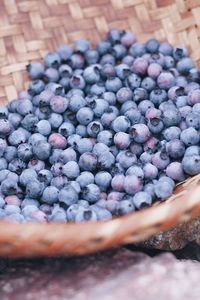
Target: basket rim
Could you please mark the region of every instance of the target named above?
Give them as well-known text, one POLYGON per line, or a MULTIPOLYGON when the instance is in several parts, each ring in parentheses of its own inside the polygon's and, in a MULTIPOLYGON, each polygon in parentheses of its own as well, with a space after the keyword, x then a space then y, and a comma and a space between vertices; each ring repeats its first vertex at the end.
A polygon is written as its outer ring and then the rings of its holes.
POLYGON ((9 256, 18 257, 67 255, 80 255, 114 247, 124 244, 141 242, 149 238, 158 233, 173 227, 181 222, 185 222, 199 215, 200 213, 200 186, 197 185, 200 180, 200 173, 184 182, 181 186, 183 190, 179 191, 166 201, 157 205, 114 219, 107 221, 88 222, 79 224, 73 223, 27 223, 17 224, 0 221, 0 256, 9 256))

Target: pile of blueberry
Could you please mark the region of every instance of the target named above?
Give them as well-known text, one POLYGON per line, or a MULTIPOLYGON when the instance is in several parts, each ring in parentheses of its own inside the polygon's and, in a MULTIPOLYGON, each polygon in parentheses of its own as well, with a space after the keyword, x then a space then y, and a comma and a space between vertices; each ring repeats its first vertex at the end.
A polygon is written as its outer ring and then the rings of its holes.
POLYGON ((0 219, 16 222, 34 221, 39 222, 64 222, 71 221, 78 222, 102 220, 108 220, 115 216, 121 216, 150 205, 155 201, 167 199, 173 192, 175 185, 190 176, 200 173, 200 72, 189 57, 186 48, 173 48, 168 42, 161 43, 154 38, 143 44, 136 42, 135 36, 131 33, 113 29, 107 35, 106 39, 100 42, 93 50, 87 40, 76 41, 73 51, 68 45, 61 46, 56 52, 47 54, 44 59, 44 65, 38 62, 26 66, 32 80, 28 90, 20 93, 19 98, 9 103, 7 107, 0 107, 0 219))

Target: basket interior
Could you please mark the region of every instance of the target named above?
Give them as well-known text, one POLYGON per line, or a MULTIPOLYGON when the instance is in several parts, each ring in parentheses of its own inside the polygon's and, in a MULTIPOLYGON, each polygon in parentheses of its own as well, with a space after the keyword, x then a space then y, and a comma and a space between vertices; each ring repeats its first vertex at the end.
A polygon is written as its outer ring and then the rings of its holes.
POLYGON ((53 51, 58 46, 64 43, 72 44, 76 40, 80 38, 87 38, 95 45, 105 34, 111 28, 117 28, 131 31, 135 33, 139 41, 143 42, 152 36, 162 40, 166 39, 174 45, 184 45, 189 47, 192 57, 198 63, 200 59, 200 17, 200 10, 199 1, 195 0, 88 0, 24 0, 12 0, 14 1, 1 0, 0 6, 0 103, 4 104, 9 100, 16 98, 18 92, 26 88, 29 80, 25 70, 26 65, 31 61, 41 59, 49 51, 53 51))

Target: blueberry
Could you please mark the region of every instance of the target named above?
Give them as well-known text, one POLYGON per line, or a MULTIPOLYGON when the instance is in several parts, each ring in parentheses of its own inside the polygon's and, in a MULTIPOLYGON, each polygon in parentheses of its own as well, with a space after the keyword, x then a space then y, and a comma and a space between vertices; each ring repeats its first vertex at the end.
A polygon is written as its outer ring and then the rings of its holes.
POLYGON ((67 219, 70 221, 75 221, 76 216, 79 212, 84 210, 84 207, 81 206, 77 204, 73 204, 71 205, 70 205, 66 212, 67 216, 67 219))
POLYGON ((188 97, 188 104, 192 106, 196 104, 196 103, 200 103, 200 89, 194 89, 190 91, 189 90, 188 97))
POLYGON ((187 146, 195 145, 198 144, 200 139, 198 131, 192 127, 190 127, 186 129, 181 132, 180 138, 183 143, 187 146))
POLYGON ((128 200, 123 200, 119 202, 117 206, 117 214, 120 216, 122 216, 130 213, 134 211, 135 210, 132 201, 128 200))
POLYGON ((73 161, 71 161, 67 162, 64 166, 63 164, 62 171, 63 175, 67 176, 68 178, 73 179, 78 177, 80 173, 79 164, 78 166, 77 162, 73 161))
POLYGON ((196 145, 194 146, 190 146, 187 148, 186 149, 184 156, 185 156, 200 155, 200 147, 196 145))
POLYGON ((106 102, 110 105, 115 105, 116 103, 116 98, 115 93, 111 92, 104 92, 103 95, 103 99, 107 101, 106 102))
POLYGON ((144 100, 140 102, 138 106, 138 108, 141 113, 141 114, 145 115, 147 110, 148 110, 154 107, 154 105, 151 101, 147 100, 144 100))
POLYGON ((17 183, 7 178, 8 179, 3 180, 1 184, 1 192, 4 193, 2 194, 6 196, 11 195, 15 195, 17 193, 18 187, 17 183))
POLYGON ((45 188, 42 195, 42 201, 46 203, 51 204, 57 202, 58 198, 59 191, 56 187, 52 186, 49 186, 45 188))
POLYGON ((36 200, 34 199, 26 198, 22 201, 21 206, 23 210, 25 207, 32 206, 36 206, 36 208, 39 207, 40 203, 36 200))
POLYGON ((86 152, 82 154, 79 159, 79 164, 80 168, 86 171, 94 171, 96 169, 97 165, 97 158, 95 154, 90 152, 86 152))
POLYGON ((133 92, 133 99, 136 103, 137 102, 147 99, 148 95, 147 91, 143 88, 135 88, 133 92))
POLYGON ((153 89, 150 93, 150 99, 152 103, 156 106, 158 106, 167 99, 167 94, 165 90, 164 89, 157 88, 153 89))
POLYGON ((134 141, 138 143, 142 143, 146 142, 149 138, 150 136, 150 132, 148 128, 145 124, 137 124, 133 125, 130 129, 130 133, 129 131, 131 137, 132 137, 134 141))
POLYGON ((90 209, 86 209, 84 210, 80 210, 77 214, 75 218, 75 222, 78 223, 82 223, 88 221, 97 221, 97 216, 95 212, 90 209))
POLYGON ((36 157, 41 160, 45 160, 48 159, 51 153, 51 145, 45 141, 39 141, 33 145, 33 152, 36 157))
POLYGON ((92 121, 94 122, 89 123, 87 127, 87 132, 89 136, 93 137, 97 137, 98 133, 102 131, 103 129, 103 127, 101 123, 97 121, 92 121))
POLYGON ((134 43, 133 46, 132 44, 129 50, 130 54, 134 57, 143 56, 141 55, 145 54, 146 50, 145 52, 145 46, 144 44, 136 43, 138 42, 134 43))
POLYGON ((109 148, 106 144, 102 143, 96 143, 93 148, 93 152, 96 156, 100 156, 103 152, 109 152, 109 148))
POLYGON ((174 159, 178 159, 182 157, 183 157, 183 156, 185 152, 185 146, 183 142, 178 139, 175 139, 170 141, 166 144, 166 148, 167 152, 171 158, 172 157, 174 159))
POLYGON ((6 136, 10 134, 12 127, 10 122, 6 119, 0 119, 0 137, 3 138, 6 136))
POLYGON ((195 155, 196 154, 189 156, 189 155, 184 157, 182 161, 182 164, 184 172, 189 175, 197 175, 200 171, 200 155, 195 155))
POLYGON ((124 182, 125 176, 122 174, 117 174, 112 178, 111 185, 112 189, 119 192, 123 192, 124 190, 124 182))
POLYGON ((27 72, 28 71, 30 77, 35 80, 36 79, 40 79, 44 73, 44 67, 41 63, 37 62, 33 62, 35 63, 28 64, 26 67, 27 72))
POLYGON ((14 159, 9 163, 8 168, 11 172, 15 172, 18 175, 20 175, 22 172, 26 167, 26 163, 20 159, 19 158, 15 158, 17 159, 14 159))
POLYGON ((0 183, 5 179, 6 179, 8 175, 10 172, 9 170, 5 169, 3 170, 1 170, 0 173, 0 183))
POLYGON ((139 57, 135 59, 132 66, 132 71, 136 74, 143 76, 146 74, 148 66, 148 61, 142 57, 139 57))
POLYGON ((100 195, 100 191, 99 187, 95 184, 92 183, 88 185, 83 189, 82 195, 83 199, 88 201, 89 202, 93 203, 99 200, 100 195))
POLYGON ((23 118, 20 114, 16 113, 10 113, 8 116, 8 121, 10 122, 11 126, 12 126, 16 129, 19 125, 23 118))
POLYGON ((116 112, 114 112, 114 111, 111 107, 106 111, 105 112, 101 117, 101 121, 102 125, 106 128, 109 128, 109 130, 112 122, 113 121, 115 120, 117 116, 116 112))
POLYGON ((157 167, 160 170, 162 170, 166 168, 170 162, 170 160, 168 154, 165 152, 159 151, 157 152, 156 152, 153 156, 151 160, 153 165, 157 167))
POLYGON ((169 141, 174 139, 178 139, 180 136, 181 132, 180 128, 175 126, 170 126, 172 127, 169 127, 163 131, 163 135, 166 140, 169 141))
POLYGON ((147 72, 148 76, 154 79, 154 80, 159 76, 162 71, 162 68, 160 64, 156 63, 151 63, 148 67, 147 72))
POLYGON ((78 122, 82 125, 87 125, 92 121, 93 117, 93 113, 91 109, 87 107, 82 107, 84 108, 80 108, 77 113, 76 115, 78 122))
POLYGON ((128 118, 124 116, 120 116, 116 118, 112 123, 112 129, 116 132, 121 132, 119 131, 126 132, 130 126, 130 122, 128 118))
POLYGON ((151 162, 152 158, 152 154, 147 151, 145 152, 143 152, 140 156, 140 161, 144 164, 151 162))
POLYGON ((123 104, 124 103, 127 101, 132 100, 133 94, 132 90, 129 88, 127 87, 123 87, 119 89, 116 94, 117 100, 118 102, 123 104))
POLYGON ((111 152, 104 152, 98 156, 98 165, 101 170, 103 169, 107 169, 111 168, 111 167, 114 163, 115 162, 115 158, 111 152))
POLYGON ((130 166, 126 171, 125 175, 127 176, 128 175, 135 175, 139 178, 143 179, 144 177, 144 173, 142 169, 139 165, 133 164, 135 165, 130 166))
POLYGON ((127 175, 126 177, 125 175, 124 184, 124 189, 128 194, 133 195, 142 190, 143 184, 140 178, 139 178, 135 175, 127 175))
POLYGON ((58 197, 59 200, 62 204, 62 202, 69 206, 72 204, 76 203, 78 200, 78 194, 75 190, 70 184, 66 184, 64 188, 60 190, 58 197))
POLYGON ((165 126, 168 127, 175 126, 179 124, 181 120, 181 116, 179 111, 175 109, 170 109, 163 111, 163 119, 162 119, 165 126))
POLYGON ((28 99, 24 100, 22 100, 18 101, 17 110, 18 113, 24 116, 27 114, 32 113, 33 109, 33 107, 32 102, 28 99))
POLYGON ((122 151, 117 155, 116 159, 122 167, 126 169, 133 165, 137 160, 136 155, 131 152, 132 151, 127 150, 126 151, 122 151))
POLYGON ((76 134, 82 137, 86 137, 87 135, 87 127, 83 125, 78 125, 76 128, 76 134))
POLYGON ((153 117, 155 118, 151 118, 148 122, 148 127, 150 131, 154 134, 158 134, 159 133, 163 130, 164 126, 164 125, 161 119, 157 117, 153 117))
POLYGON ((17 153, 18 157, 19 158, 23 161, 28 162, 33 156, 32 146, 31 145, 27 143, 22 143, 24 144, 20 144, 17 149, 17 153))
POLYGON ((50 82, 56 82, 58 81, 60 76, 59 77, 59 73, 58 70, 57 70, 53 68, 47 68, 44 73, 43 77, 43 81, 47 83, 50 82))
POLYGON ((172 45, 167 42, 164 42, 160 44, 159 48, 159 52, 163 54, 164 55, 172 55, 173 51, 173 49, 172 45))
POLYGON ((155 192, 155 188, 153 183, 147 183, 144 187, 144 192, 145 192, 149 195, 151 196, 152 200, 155 200, 156 197, 155 192))
POLYGON ((130 67, 126 64, 122 63, 123 64, 118 64, 115 68, 116 73, 118 77, 122 80, 126 79, 131 73, 131 71, 130 67))
POLYGON ((140 77, 136 74, 132 73, 134 74, 130 74, 126 79, 125 82, 126 86, 130 88, 132 90, 133 90, 140 87, 141 83, 141 77, 140 77))
POLYGON ((36 125, 36 130, 41 134, 45 136, 48 136, 51 132, 51 126, 48 120, 40 120, 36 125))
POLYGON ((145 89, 149 92, 153 90, 155 88, 156 84, 155 80, 154 79, 150 77, 147 77, 143 79, 141 85, 141 87, 145 89))
POLYGON ((28 168, 34 169, 37 173, 38 172, 43 169, 45 168, 45 164, 44 161, 43 161, 33 158, 33 159, 29 161, 28 166, 28 168))
POLYGON ((68 148, 60 152, 58 158, 59 156, 58 160, 60 160, 60 162, 64 164, 70 161, 76 161, 77 157, 77 155, 74 149, 70 148, 68 148))
POLYGON ((58 163, 53 164, 51 167, 51 172, 54 177, 62 175, 63 167, 63 165, 62 164, 58 162, 58 163))
POLYGON ((162 73, 158 76, 157 81, 157 85, 158 83, 159 88, 164 89, 168 89, 172 87, 174 84, 175 86, 175 79, 173 75, 169 72, 160 72, 162 73))
POLYGON ((150 206, 152 204, 152 200, 151 195, 146 192, 143 191, 141 192, 136 193, 134 197, 133 198, 133 203, 136 208, 139 209, 150 206))
POLYGON ((64 61, 68 60, 71 56, 72 55, 72 51, 71 47, 67 46, 69 45, 63 44, 65 45, 61 45, 57 50, 57 52, 61 59, 64 61))
POLYGON ((92 183, 94 183, 94 175, 90 172, 86 171, 83 171, 76 179, 76 180, 79 184, 81 188, 83 188, 92 183))
POLYGON ((100 41, 97 46, 97 50, 101 56, 102 55, 103 55, 107 53, 111 48, 111 43, 108 41, 100 41))
POLYGON ((39 181, 44 183, 45 185, 49 185, 53 177, 52 173, 47 169, 43 169, 44 170, 40 170, 38 173, 38 179, 39 181))
MULTIPOLYGON (((62 175, 54 177, 53 177, 51 181, 51 186, 55 186, 56 188, 60 190, 61 189, 68 183, 68 180, 66 176, 60 176, 62 175)), ((38 178, 39 180, 41 179, 39 178, 38 178)))
POLYGON ((122 84, 121 80, 117 77, 115 77, 113 78, 107 79, 105 83, 106 90, 112 92, 117 92, 121 87, 122 89, 122 84))
POLYGON ((97 220, 104 221, 111 220, 112 218, 112 214, 106 209, 100 206, 97 203, 91 206, 92 211, 96 213, 97 219, 97 220))
POLYGON ((142 145, 134 142, 133 141, 130 145, 130 151, 137 156, 139 156, 143 153, 143 149, 142 145))
POLYGON ((15 205, 9 205, 9 204, 5 206, 4 210, 7 215, 10 215, 16 213, 20 213, 20 211, 21 211, 19 207, 15 205))
POLYGON ((106 191, 106 190, 110 185, 112 177, 109 172, 103 171, 99 171, 101 172, 96 173, 95 178, 94 177, 96 185, 99 186, 99 187, 101 190, 106 191))
POLYGON ((60 223, 60 222, 63 223, 63 222, 65 223, 67 222, 67 218, 66 213, 64 209, 60 207, 55 207, 52 211, 51 215, 49 216, 49 220, 53 222, 60 223))
POLYGON ((53 111, 53 112, 57 113, 61 113, 65 112, 68 106, 69 102, 70 101, 66 98, 61 96, 55 96, 51 98, 50 102, 50 106, 53 111))
POLYGON ((173 57, 171 56, 167 56, 169 55, 165 56, 164 61, 164 66, 166 70, 169 70, 175 66, 175 61, 173 57))
POLYGON ((173 56, 175 60, 179 61, 180 60, 188 55, 188 53, 187 49, 183 47, 184 48, 179 47, 178 48, 174 48, 173 52, 173 56))
POLYGON ((51 113, 48 119, 49 122, 52 128, 55 129, 59 128, 63 121, 63 116, 59 114, 55 113, 51 113))
POLYGON ((45 187, 44 184, 36 180, 31 180, 33 181, 29 181, 26 185, 26 195, 31 198, 35 198, 36 199, 41 196, 45 187))
POLYGON ((90 64, 95 64, 97 63, 99 59, 99 55, 98 51, 93 49, 94 50, 89 50, 86 52, 85 53, 85 57, 87 64, 92 65, 90 64))
POLYGON ((33 134, 29 137, 28 142, 31 146, 34 146, 37 142, 42 141, 46 142, 44 141, 46 141, 46 137, 39 133, 34 133, 36 134, 33 134))
POLYGON ((172 186, 169 182, 165 181, 157 181, 159 182, 155 183, 155 193, 157 197, 158 198, 162 200, 164 200, 171 196, 173 192, 173 184, 172 186))
POLYGON ((59 55, 56 53, 49 53, 45 56, 44 61, 46 66, 49 67, 58 68, 60 64, 61 60, 59 55))
POLYGON ((141 117, 141 112, 137 109, 132 108, 128 109, 125 113, 125 117, 127 117, 130 121, 132 125, 134 125, 138 123, 140 123, 141 117))
POLYGON ((131 100, 127 100, 129 101, 124 102, 121 107, 120 110, 120 114, 123 115, 128 111, 131 109, 137 109, 137 107, 136 103, 131 100))
POLYGON ((52 152, 51 156, 49 158, 49 162, 51 165, 61 161, 62 162, 60 159, 60 156, 62 152, 62 149, 53 149, 52 152))
POLYGON ((151 180, 157 178, 158 174, 158 170, 157 167, 150 163, 147 163, 144 167, 143 169, 144 173, 144 177, 147 179, 151 180))
POLYGON ((73 124, 69 122, 65 122, 59 127, 58 131, 60 134, 67 138, 68 137, 72 135, 73 134, 75 134, 75 128, 73 124))
POLYGON ((102 131, 98 133, 97 138, 97 142, 99 143, 103 143, 108 146, 111 146, 113 140, 113 136, 111 131, 107 130, 102 130, 102 131))
POLYGON ((179 162, 173 162, 169 164, 166 169, 166 175, 176 181, 180 182, 184 180, 185 178, 185 177, 182 164, 179 162))
POLYGON ((125 149, 129 146, 131 141, 130 138, 129 134, 122 132, 117 132, 114 137, 114 142, 117 148, 121 149, 125 149))
POLYGON ((67 144, 67 141, 65 137, 58 133, 52 133, 49 137, 48 142, 53 148, 62 149, 66 148, 67 144))

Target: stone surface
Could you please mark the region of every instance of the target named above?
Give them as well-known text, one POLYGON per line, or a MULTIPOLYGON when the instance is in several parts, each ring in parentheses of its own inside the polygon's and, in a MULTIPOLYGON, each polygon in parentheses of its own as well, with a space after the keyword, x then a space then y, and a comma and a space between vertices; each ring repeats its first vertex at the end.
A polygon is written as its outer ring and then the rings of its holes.
POLYGON ((0 263, 0 300, 64 300, 68 299, 75 300, 109 300, 124 299, 129 300, 160 299, 165 300, 188 299, 192 300, 199 299, 200 289, 199 282, 200 270, 198 262, 186 261, 178 261, 175 256, 169 253, 162 254, 152 257, 139 251, 132 251, 124 249, 120 249, 80 258, 69 258, 26 260, 18 260, 14 261, 2 260, 0 263))
POLYGON ((199 246, 200 244, 200 217, 198 217, 188 222, 180 224, 173 228, 167 231, 161 233, 154 236, 150 239, 139 245, 141 245, 148 248, 151 248, 163 250, 168 250, 172 251, 184 248, 187 244, 193 241, 195 241, 199 246))

